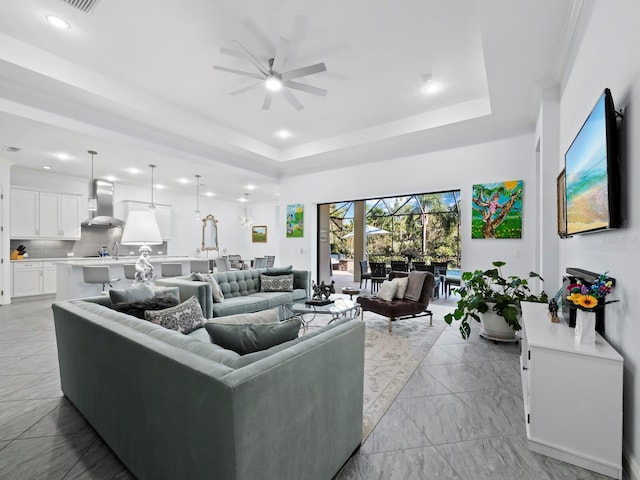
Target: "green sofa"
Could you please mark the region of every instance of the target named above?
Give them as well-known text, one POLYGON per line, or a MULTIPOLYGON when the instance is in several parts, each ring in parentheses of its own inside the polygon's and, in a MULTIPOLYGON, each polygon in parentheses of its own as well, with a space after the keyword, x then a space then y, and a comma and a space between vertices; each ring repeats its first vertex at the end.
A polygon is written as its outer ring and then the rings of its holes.
POLYGON ((362 436, 364 349, 364 324, 358 320, 346 319, 307 335, 263 351, 242 356, 211 343, 204 327, 185 335, 110 309, 107 297, 95 297, 90 299, 56 302, 53 306, 62 391, 134 475, 139 479, 296 480, 330 480, 359 446, 362 436))
POLYGON ((268 268, 212 273, 224 294, 224 301, 219 303, 213 301, 210 283, 191 280, 191 275, 156 279, 156 286, 178 287, 180 291, 180 297, 184 300, 194 295, 198 298, 202 307, 204 316, 210 318, 259 311, 294 302, 302 302, 311 297, 310 290, 311 272, 301 270, 293 270, 294 279, 293 292, 261 292, 260 274, 267 273, 268 268))

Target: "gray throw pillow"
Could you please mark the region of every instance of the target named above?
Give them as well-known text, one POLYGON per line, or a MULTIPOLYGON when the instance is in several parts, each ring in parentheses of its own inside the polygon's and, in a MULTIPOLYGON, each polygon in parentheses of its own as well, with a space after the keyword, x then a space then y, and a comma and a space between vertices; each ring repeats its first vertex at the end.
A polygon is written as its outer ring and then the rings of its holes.
POLYGON ((239 354, 243 355, 259 351, 265 350, 271 347, 297 338, 300 329, 301 321, 297 318, 292 318, 282 322, 262 324, 227 325, 208 322, 204 325, 209 334, 212 342, 226 349, 234 351, 239 354))
POLYGON ((260 292, 293 292, 294 275, 292 274, 276 276, 269 276, 261 274, 260 277, 260 292))
POLYGON ((255 324, 274 323, 279 321, 278 312, 278 308, 249 313, 244 313, 219 317, 215 317, 206 321, 221 324, 255 324))
POLYGON ((134 316, 140 319, 145 319, 145 311, 150 310, 160 310, 176 306, 180 303, 177 297, 172 294, 166 294, 146 299, 127 302, 116 303, 112 305, 113 309, 126 314, 134 316))
POLYGON ((109 294, 111 301, 113 304, 138 300, 142 300, 154 297, 155 293, 153 287, 150 285, 142 283, 127 289, 113 289, 109 290, 109 294))
POLYGON ((211 284, 212 295, 214 302, 218 303, 222 303, 224 300, 224 296, 222 291, 216 279, 212 274, 192 273, 191 280, 199 281, 203 282, 207 282, 211 284))
POLYGON ((278 275, 288 274, 293 272, 293 268, 292 264, 287 266, 281 267, 270 267, 266 269, 265 275, 270 276, 280 276, 278 275))
POLYGON ((174 307, 156 311, 145 311, 145 319, 169 329, 175 330, 183 334, 187 334, 203 326, 205 322, 200 304, 196 297, 193 296, 184 302, 174 307))

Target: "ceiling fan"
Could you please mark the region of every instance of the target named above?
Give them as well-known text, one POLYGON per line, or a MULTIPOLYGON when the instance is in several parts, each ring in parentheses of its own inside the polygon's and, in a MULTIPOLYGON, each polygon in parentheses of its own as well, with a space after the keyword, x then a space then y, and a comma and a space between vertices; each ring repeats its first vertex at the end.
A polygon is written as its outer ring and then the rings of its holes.
POLYGON ((260 80, 260 81, 230 93, 232 95, 240 94, 264 85, 266 87, 266 91, 262 109, 267 111, 270 107, 273 93, 281 91, 283 95, 294 108, 299 111, 305 108, 289 89, 293 89, 320 96, 325 96, 329 91, 293 80, 327 70, 324 63, 319 63, 283 72, 283 68, 289 44, 287 40, 281 36, 273 58, 261 60, 250 52, 240 41, 233 40, 241 47, 241 51, 225 48, 220 49, 221 53, 247 59, 255 66, 259 73, 242 71, 221 66, 213 65, 214 69, 236 74, 260 80), (267 65, 262 64, 267 60, 267 65))

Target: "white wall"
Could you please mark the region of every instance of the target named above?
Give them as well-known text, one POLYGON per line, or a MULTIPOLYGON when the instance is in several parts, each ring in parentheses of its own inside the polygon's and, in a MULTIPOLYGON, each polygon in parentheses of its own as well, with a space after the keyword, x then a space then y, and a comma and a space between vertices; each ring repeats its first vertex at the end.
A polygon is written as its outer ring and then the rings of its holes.
MULTIPOLYGON (((604 88, 611 88, 616 109, 625 108, 623 146, 626 151, 627 174, 623 181, 626 187, 628 214, 625 227, 617 231, 578 236, 560 241, 560 267, 563 272, 566 267, 578 267, 597 272, 607 272, 618 281, 614 295, 622 302, 606 305, 606 336, 624 357, 625 364, 624 387, 624 436, 626 453, 631 455, 635 470, 640 456, 640 383, 637 378, 637 371, 640 361, 640 311, 633 302, 640 297, 640 284, 638 277, 640 262, 640 188, 640 170, 638 163, 640 152, 640 123, 638 116, 640 93, 640 58, 637 53, 637 47, 640 43, 640 30, 637 23, 640 18, 640 3, 636 0, 618 0, 614 2, 593 2, 589 5, 593 8, 571 70, 566 72, 560 103, 560 152, 565 152, 604 88)), ((562 158, 558 158, 558 172, 562 167, 562 158)))
POLYGON ((303 239, 287 239, 283 230, 280 239, 280 254, 284 264, 292 263, 298 268, 312 269, 315 273, 317 222, 316 214, 317 204, 331 202, 457 189, 461 189, 461 203, 462 269, 489 268, 491 261, 500 260, 507 262, 504 273, 522 275, 536 269, 535 254, 537 238, 538 192, 536 173, 535 137, 533 133, 490 142, 374 163, 367 166, 346 167, 325 172, 282 179, 279 223, 284 224, 286 204, 305 203, 305 233, 303 239), (471 239, 471 199, 472 184, 523 179, 523 239, 471 239))

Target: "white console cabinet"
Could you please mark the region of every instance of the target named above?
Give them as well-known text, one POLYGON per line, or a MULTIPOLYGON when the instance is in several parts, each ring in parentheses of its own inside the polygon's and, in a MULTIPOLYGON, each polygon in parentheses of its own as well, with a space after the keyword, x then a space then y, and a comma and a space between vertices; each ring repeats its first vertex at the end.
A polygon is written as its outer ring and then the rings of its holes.
POLYGON ((619 479, 622 475, 622 420, 623 358, 598 334, 595 345, 584 345, 574 342, 574 330, 563 322, 555 324, 551 322, 546 304, 532 303, 522 303, 522 336, 521 371, 527 435, 530 450, 619 479))

